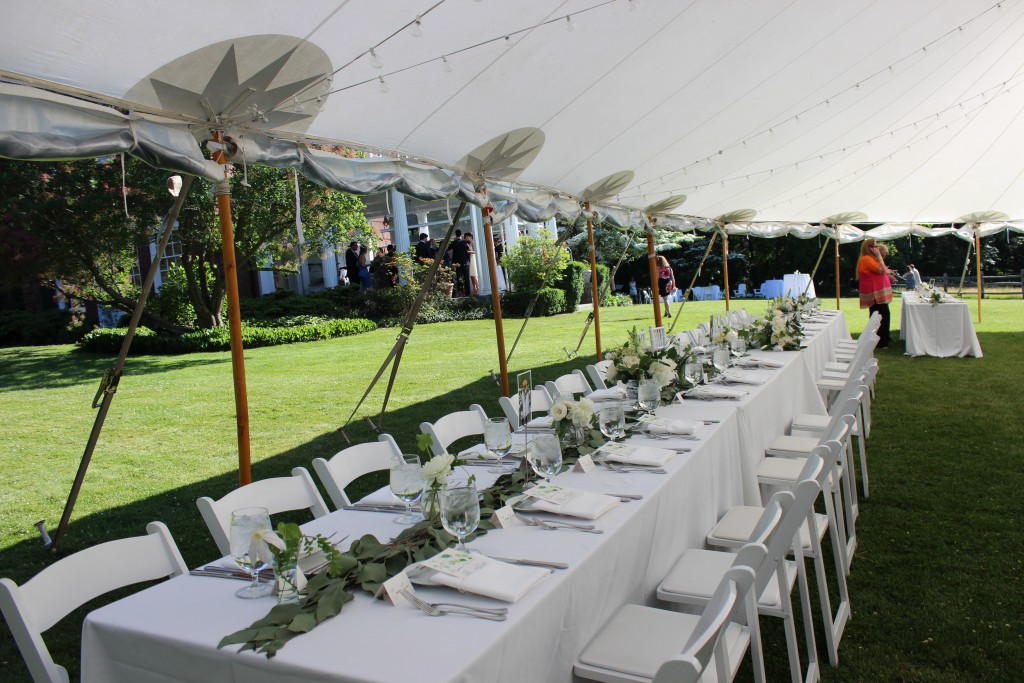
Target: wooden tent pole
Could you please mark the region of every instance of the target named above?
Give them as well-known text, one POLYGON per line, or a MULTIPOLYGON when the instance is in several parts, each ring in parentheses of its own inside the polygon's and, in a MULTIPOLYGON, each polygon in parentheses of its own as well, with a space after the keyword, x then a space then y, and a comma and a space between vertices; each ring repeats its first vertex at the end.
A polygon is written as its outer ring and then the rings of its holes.
POLYGON ((592 297, 593 305, 593 319, 595 335, 596 349, 596 361, 602 361, 602 351, 599 310, 600 308, 600 295, 597 270, 595 243, 590 205, 589 200, 585 205, 587 230, 588 236, 588 248, 591 272, 592 297))
POLYGON ((809 278, 808 284, 807 284, 803 293, 806 294, 809 290, 814 280, 814 278, 828 246, 828 240, 827 238, 822 247, 821 251, 812 271, 809 278))
POLYGON ((977 322, 982 323, 982 296, 983 280, 980 250, 980 242, 979 225, 975 224, 975 250, 977 278, 977 322))
MULTIPOLYGON (((228 304, 229 330, 235 405, 239 471, 239 484, 245 485, 251 482, 251 469, 249 419, 243 345, 239 305, 238 281, 231 207, 230 185, 225 171, 225 176, 217 183, 216 194, 222 241, 222 254, 228 304)), ((228 160, 222 149, 218 148, 213 155, 214 161, 223 165, 226 171, 228 160)), ((223 132, 214 132, 213 141, 223 145, 223 132)))
POLYGON ((840 298, 841 294, 840 277, 840 238, 838 225, 833 225, 835 233, 834 237, 835 247, 835 275, 836 297, 836 310, 840 310, 840 298))
POLYGON ((728 247, 728 235, 723 225, 722 231, 723 239, 722 245, 723 253, 723 269, 725 293, 725 305, 726 311, 730 311, 730 286, 729 275, 728 256, 729 252, 728 247))
POLYGON ((661 304, 658 281, 656 259, 655 261, 655 254, 654 230, 653 225, 646 229, 649 266, 649 271, 653 296, 655 327, 662 326, 661 304))
POLYGON ((494 316, 501 385, 503 396, 509 397, 509 389, 508 374, 500 296, 497 275, 496 259, 492 231, 491 216, 492 208, 489 206, 484 208, 484 230, 489 276, 491 284, 491 294, 494 316))

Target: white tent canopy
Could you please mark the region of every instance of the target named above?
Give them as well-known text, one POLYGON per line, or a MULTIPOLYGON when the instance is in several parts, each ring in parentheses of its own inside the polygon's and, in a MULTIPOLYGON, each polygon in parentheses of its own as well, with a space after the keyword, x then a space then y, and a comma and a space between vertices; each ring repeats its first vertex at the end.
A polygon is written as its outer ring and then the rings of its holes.
MULTIPOLYGON (((831 214, 856 208, 875 220, 948 224, 966 212, 993 209, 1024 217, 1024 137, 1014 131, 1024 105, 1024 0, 934 0, 819 2, 815 0, 638 0, 588 0, 532 0, 528 2, 453 0, 308 0, 296 6, 264 0, 238 3, 49 0, 45 3, 9 3, 0 32, 0 76, 10 81, 118 106, 129 115, 103 122, 121 130, 110 142, 163 166, 210 176, 195 145, 169 146, 186 129, 203 142, 212 126, 247 144, 246 150, 273 149, 312 177, 333 166, 290 142, 338 142, 403 161, 385 169, 379 159, 368 181, 412 193, 472 195, 480 180, 465 175, 468 150, 517 129, 538 129, 544 143, 534 159, 512 177, 533 215, 574 211, 570 200, 598 178, 631 169, 635 180, 607 203, 621 225, 636 222, 627 209, 641 209, 671 195, 687 194, 686 215, 712 217, 743 206, 758 210, 758 221, 812 225, 831 214)), ((47 144, 89 150, 89 124, 63 122, 62 136, 39 137, 55 115, 41 112, 40 100, 6 90, 0 100, 0 155, 38 159, 47 144)), ((680 217, 671 228, 703 227, 700 220, 680 217)), ((82 121, 97 118, 80 102, 82 121)), ((505 147, 503 158, 520 152, 505 147)))

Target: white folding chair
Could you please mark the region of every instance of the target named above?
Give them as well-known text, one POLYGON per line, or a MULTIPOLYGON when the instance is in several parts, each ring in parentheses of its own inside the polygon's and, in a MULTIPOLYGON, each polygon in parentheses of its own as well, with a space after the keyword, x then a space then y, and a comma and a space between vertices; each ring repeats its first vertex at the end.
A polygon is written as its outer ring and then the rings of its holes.
POLYGON ((607 368, 612 365, 612 361, 608 360, 603 360, 593 364, 586 366, 586 371, 595 389, 604 389, 609 388, 607 382, 607 368))
POLYGON ((434 456, 447 453, 450 445, 459 439, 469 436, 482 436, 484 431, 484 425, 488 419, 487 415, 481 406, 473 403, 468 410, 454 412, 444 416, 433 422, 423 422, 420 426, 421 432, 431 436, 431 450, 434 456))
POLYGON ((648 327, 650 336, 650 346, 653 351, 657 351, 666 348, 668 345, 668 341, 665 328, 664 326, 654 327, 648 327))
POLYGON ((575 398, 577 394, 588 395, 593 391, 584 374, 581 370, 577 369, 570 373, 560 376, 556 380, 546 382, 545 385, 554 401, 559 396, 570 396, 575 398))
MULTIPOLYGON (((819 456, 813 455, 808 460, 804 478, 793 490, 776 492, 765 507, 749 541, 764 544, 768 551, 761 566, 755 568, 755 581, 748 600, 757 600, 749 610, 756 615, 782 618, 793 683, 812 683, 820 677, 813 628, 813 616, 803 554, 796 545, 799 528, 806 520, 819 492, 817 476, 826 465, 819 456), (806 676, 803 676, 792 601, 792 590, 799 579, 807 661, 806 676), (790 550, 794 550, 794 559, 791 563, 784 558, 790 550)), ((727 551, 689 548, 677 561, 657 590, 658 599, 669 602, 697 606, 706 605, 722 576, 735 564, 738 555, 727 551)), ((756 681, 764 681, 763 661, 764 657, 758 629, 751 623, 751 650, 756 681)))
POLYGON ((232 511, 242 508, 254 506, 265 507, 271 515, 282 512, 309 509, 315 519, 328 514, 328 510, 308 471, 300 466, 292 469, 292 476, 271 478, 253 482, 237 489, 217 500, 205 496, 197 499, 197 505, 208 528, 222 555, 230 555, 230 542, 229 531, 232 511))
POLYGON ((402 453, 393 438, 388 434, 381 434, 376 442, 371 442, 355 445, 340 451, 329 459, 316 458, 312 461, 312 465, 335 507, 339 509, 353 504, 344 489, 357 478, 372 472, 390 470, 392 459, 401 457, 402 453))
POLYGON ((754 578, 752 566, 760 563, 766 551, 763 545, 750 544, 744 551, 744 563, 729 569, 700 616, 639 605, 625 605, 607 622, 581 653, 573 669, 575 676, 607 683, 632 683, 648 681, 655 683, 696 683, 701 680, 725 683, 732 681, 750 642, 749 628, 730 621, 734 611, 743 604, 754 578))
MULTIPOLYGON (((819 469, 817 480, 826 513, 821 515, 811 508, 799 531, 799 548, 805 557, 812 560, 815 569, 820 606, 830 663, 834 666, 838 665, 838 646, 851 613, 844 561, 841 551, 843 544, 836 520, 833 497, 828 495, 826 484, 833 471, 827 464, 835 461, 842 447, 838 441, 831 441, 816 448, 815 452, 827 465, 819 469), (830 535, 839 601, 836 609, 833 613, 825 567, 825 559, 822 543, 826 533, 830 535)), ((741 547, 751 535, 761 515, 762 508, 750 506, 734 506, 728 510, 707 536, 708 545, 720 547, 741 547)))
POLYGON ((184 574, 187 568, 166 526, 160 522, 152 522, 147 527, 148 535, 111 541, 82 550, 51 565, 20 586, 7 578, 0 579, 0 609, 35 683, 67 683, 69 679, 66 669, 54 662, 41 635, 75 609, 96 597, 116 589, 134 584, 184 574))
MULTIPOLYGON (((513 430, 521 428, 519 416, 520 410, 520 399, 517 391, 510 397, 500 396, 498 401, 513 430)), ((546 387, 542 385, 532 389, 530 397, 530 415, 540 412, 546 414, 552 404, 552 399, 546 387)))

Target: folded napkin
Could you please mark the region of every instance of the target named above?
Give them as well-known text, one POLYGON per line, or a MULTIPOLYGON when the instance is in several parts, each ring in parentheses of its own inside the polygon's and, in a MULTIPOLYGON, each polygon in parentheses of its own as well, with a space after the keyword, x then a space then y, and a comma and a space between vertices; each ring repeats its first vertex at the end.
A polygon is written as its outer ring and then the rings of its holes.
POLYGON ((726 384, 740 384, 756 386, 764 384, 764 381, 744 376, 734 373, 727 372, 722 374, 722 382, 726 384))
POLYGON ((481 459, 493 460, 497 459, 493 453, 487 449, 486 445, 482 444, 478 444, 461 451, 458 456, 470 462, 481 459))
POLYGON ((551 429, 553 424, 553 418, 550 416, 541 416, 532 419, 526 423, 527 428, 532 429, 536 428, 545 429, 551 429))
POLYGON ((643 419, 638 426, 656 435, 676 435, 695 436, 704 426, 703 421, 697 421, 681 419, 676 419, 654 416, 643 419))
POLYGON ((378 506, 389 507, 404 507, 404 503, 400 501, 392 494, 389 485, 368 494, 358 501, 354 501, 356 505, 378 506))
POLYGON ((484 564, 476 571, 466 576, 459 577, 415 565, 406 571, 410 574, 410 580, 421 585, 444 585, 458 590, 512 603, 517 601, 533 588, 540 584, 552 570, 545 568, 518 566, 484 557, 484 564))
POLYGON ((586 397, 595 402, 608 401, 618 401, 625 400, 627 396, 625 387, 618 385, 610 388, 595 390, 586 397))
POLYGON ((672 451, 655 447, 616 443, 614 444, 606 444, 599 449, 598 454, 609 460, 630 464, 657 467, 663 466, 676 454, 672 451))
POLYGON ((746 395, 745 391, 733 390, 722 387, 704 386, 700 386, 686 392, 685 396, 689 398, 695 398, 701 400, 710 400, 717 399, 738 400, 746 395))
POLYGON ((562 504, 557 504, 547 501, 530 498, 526 499, 530 510, 549 512, 555 514, 592 520, 596 519, 621 503, 619 498, 596 493, 581 491, 573 491, 578 494, 567 502, 562 504))
POLYGON ((771 360, 759 358, 748 357, 735 362, 736 367, 757 368, 776 369, 784 367, 784 364, 771 360))

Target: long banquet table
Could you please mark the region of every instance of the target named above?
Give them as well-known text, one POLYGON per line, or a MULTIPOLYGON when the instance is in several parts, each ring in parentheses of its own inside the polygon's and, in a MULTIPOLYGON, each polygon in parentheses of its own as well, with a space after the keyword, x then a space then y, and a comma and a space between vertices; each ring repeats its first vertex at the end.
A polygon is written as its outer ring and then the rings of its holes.
MULTIPOLYGON (((784 368, 748 372, 765 384, 751 387, 742 401, 689 401, 659 409, 659 415, 719 421, 706 426, 688 453, 680 453, 666 465, 667 474, 609 472, 601 468, 588 474, 566 472, 554 478, 558 484, 595 492, 643 494, 643 500, 621 504, 594 522, 603 535, 520 527, 492 531, 471 543, 479 551, 502 556, 566 562, 570 569, 554 572, 510 608, 507 622, 497 623, 460 617, 432 618, 412 609, 389 606, 360 592, 340 615, 291 641, 273 658, 215 646, 221 638, 266 615, 273 600, 239 600, 233 595, 240 582, 185 575, 159 584, 88 614, 82 629, 82 681, 86 683, 262 682, 374 682, 571 681, 573 661, 595 632, 623 603, 655 603, 655 589, 683 549, 702 546, 707 531, 730 506, 760 500, 753 471, 766 443, 786 429, 795 413, 825 409, 814 387, 811 363, 816 345, 828 343, 846 324, 840 313, 810 339, 804 352, 753 352, 783 363, 784 368)), ((304 524, 306 532, 350 534, 350 540, 368 532, 385 539, 399 531, 391 514, 346 510, 304 524)), ((417 587, 426 598, 444 600, 448 589, 417 587)), ((458 600, 493 606, 494 601, 461 594, 458 600)), ((485 486, 494 477, 478 466, 472 470, 485 486)))
POLYGON ((901 337, 906 343, 906 354, 912 356, 960 357, 967 356, 983 357, 982 351, 976 334, 968 305, 961 300, 949 299, 934 305, 923 299, 915 292, 904 292, 901 301, 901 337))

